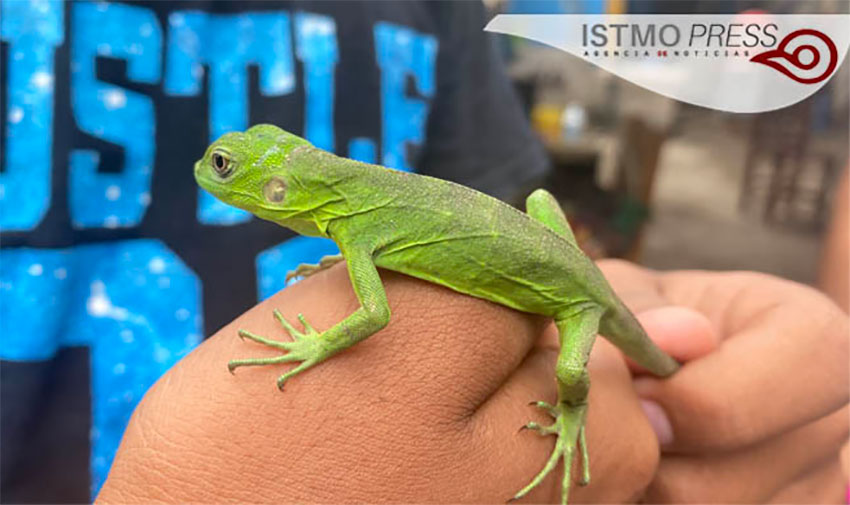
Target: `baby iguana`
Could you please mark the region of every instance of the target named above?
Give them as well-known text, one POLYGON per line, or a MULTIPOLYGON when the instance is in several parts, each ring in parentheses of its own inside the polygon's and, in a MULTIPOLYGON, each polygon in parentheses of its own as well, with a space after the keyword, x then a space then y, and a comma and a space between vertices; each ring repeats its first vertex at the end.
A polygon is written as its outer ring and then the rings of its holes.
POLYGON ((242 133, 228 133, 212 144, 193 170, 198 184, 221 200, 304 235, 333 238, 342 254, 323 258, 319 265, 303 265, 289 275, 308 276, 344 259, 361 308, 327 330, 317 331, 299 314, 304 331, 297 330, 275 309, 274 314, 293 340, 277 342, 241 329, 238 335, 285 352, 279 357, 230 361, 227 368, 295 362, 299 365, 280 376, 276 383, 281 388, 288 379, 383 329, 390 319, 390 310, 377 267, 393 270, 525 312, 553 317, 560 336, 560 351, 555 371, 559 398, 556 404, 534 403, 555 419, 549 427, 530 422, 527 427, 540 433, 557 435, 556 447, 541 472, 513 498, 519 499, 536 486, 563 459, 562 503, 567 503, 573 454, 577 444, 582 454, 582 485, 590 480, 584 430, 589 381, 586 364, 598 331, 639 364, 662 377, 673 373, 679 365, 652 343, 628 309, 619 300, 593 262, 579 250, 566 219, 551 193, 538 189, 527 198, 527 214, 489 196, 454 183, 341 158, 312 146, 309 142, 271 125, 257 125, 242 133))

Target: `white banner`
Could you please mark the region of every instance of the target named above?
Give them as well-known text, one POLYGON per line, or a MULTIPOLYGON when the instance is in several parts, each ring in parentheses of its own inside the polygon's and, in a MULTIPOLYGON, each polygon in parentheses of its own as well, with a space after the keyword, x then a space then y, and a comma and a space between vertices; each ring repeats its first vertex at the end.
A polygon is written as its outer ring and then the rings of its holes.
POLYGON ((524 37, 565 51, 645 88, 678 100, 714 109, 735 112, 761 112, 785 107, 803 100, 825 85, 843 61, 850 46, 850 15, 782 15, 760 14, 718 15, 554 15, 497 15, 484 29, 488 31, 524 37))

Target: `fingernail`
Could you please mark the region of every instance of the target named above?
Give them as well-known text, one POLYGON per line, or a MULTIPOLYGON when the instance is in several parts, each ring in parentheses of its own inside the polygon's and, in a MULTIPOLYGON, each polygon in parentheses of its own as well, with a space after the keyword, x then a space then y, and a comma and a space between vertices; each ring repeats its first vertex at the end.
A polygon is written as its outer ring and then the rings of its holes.
POLYGON ((641 406, 652 427, 655 432, 661 446, 669 445, 673 440, 673 431, 670 421, 663 408, 656 402, 648 400, 641 400, 641 406))

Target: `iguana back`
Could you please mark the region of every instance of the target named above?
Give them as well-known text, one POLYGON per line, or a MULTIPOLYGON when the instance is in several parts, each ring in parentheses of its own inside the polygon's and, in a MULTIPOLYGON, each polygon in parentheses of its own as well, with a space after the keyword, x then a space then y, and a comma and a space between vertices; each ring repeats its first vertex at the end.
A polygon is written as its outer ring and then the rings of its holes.
MULTIPOLYGON (((613 294, 604 278, 592 262, 573 244, 530 216, 499 200, 469 188, 448 181, 358 163, 356 184, 366 184, 380 189, 370 201, 361 203, 350 210, 350 215, 341 215, 328 226, 331 234, 338 230, 347 235, 368 235, 374 246, 374 261, 377 266, 443 285, 459 292, 486 299, 523 311, 555 317, 570 304, 592 301, 610 308, 613 294)), ((336 187, 343 194, 352 192, 343 183, 336 187)), ((355 169, 350 164, 344 170, 355 169)))

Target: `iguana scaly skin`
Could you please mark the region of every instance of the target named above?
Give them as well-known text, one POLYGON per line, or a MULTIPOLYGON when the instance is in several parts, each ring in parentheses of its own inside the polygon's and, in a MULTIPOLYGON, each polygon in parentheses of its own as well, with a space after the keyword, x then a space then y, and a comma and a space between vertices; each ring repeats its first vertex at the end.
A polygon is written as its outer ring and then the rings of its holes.
POLYGON ((525 496, 563 459, 562 503, 568 502, 571 464, 576 446, 582 451, 583 469, 580 484, 589 483, 584 427, 589 382, 586 365, 597 332, 603 335, 637 363, 662 377, 673 373, 679 365, 652 343, 632 314, 617 297, 593 262, 579 250, 565 217, 552 195, 540 189, 527 198, 527 214, 491 197, 455 183, 345 159, 313 147, 307 141, 271 125, 258 125, 242 133, 228 133, 211 145, 193 170, 199 185, 223 201, 304 235, 333 238, 342 254, 323 258, 319 265, 301 265, 294 275, 309 275, 344 259, 361 308, 325 331, 317 331, 299 314, 304 331, 296 330, 277 310, 273 313, 293 339, 277 342, 241 329, 240 336, 285 351, 280 357, 230 361, 229 370, 239 367, 294 362, 300 364, 277 379, 278 387, 294 376, 383 329, 390 319, 390 310, 377 267, 396 271, 522 311, 553 317, 560 336, 560 350, 555 372, 558 385, 557 404, 535 403, 555 419, 551 426, 528 423, 527 428, 558 436, 555 448, 542 471, 513 498, 525 496))

